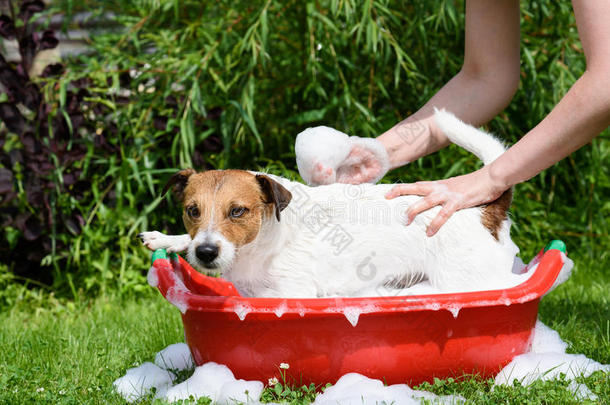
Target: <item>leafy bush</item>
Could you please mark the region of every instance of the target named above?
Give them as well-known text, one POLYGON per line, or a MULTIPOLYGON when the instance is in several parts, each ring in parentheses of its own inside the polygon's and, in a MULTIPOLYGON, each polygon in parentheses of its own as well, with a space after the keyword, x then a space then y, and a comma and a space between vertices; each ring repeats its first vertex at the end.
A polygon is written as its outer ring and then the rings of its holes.
MULTIPOLYGON (((95 53, 68 60, 65 73, 43 91, 44 102, 64 111, 55 89, 75 90, 73 82, 85 83, 84 105, 90 105, 82 131, 72 131, 70 139, 87 147, 82 160, 65 165, 52 161, 56 173, 77 173, 75 180, 88 184, 81 201, 69 195, 70 188, 56 188, 55 224, 62 218, 80 218, 78 233, 68 227, 40 231, 61 249, 52 250, 38 270, 29 269, 25 277, 41 280, 52 266, 54 287, 62 292, 82 290, 94 293, 110 288, 125 292, 141 291, 148 258, 134 237, 139 231, 150 229, 180 232, 178 210, 158 193, 167 177, 178 168, 262 168, 296 178, 293 147, 295 135, 306 127, 323 124, 360 136, 375 136, 416 110, 460 69, 463 53, 463 2, 439 1, 409 3, 389 0, 353 1, 289 1, 219 2, 142 0, 130 2, 120 0, 75 2, 63 0, 53 9, 70 15, 81 10, 96 10, 99 17, 110 11, 121 30, 95 33, 91 38, 95 53)), ((610 149, 607 131, 591 144, 530 182, 517 187, 514 210, 516 239, 528 257, 551 237, 568 240, 568 246, 592 257, 607 258, 609 168, 607 162, 610 149)), ((490 129, 513 143, 543 118, 585 68, 584 59, 569 4, 547 1, 522 3, 522 78, 519 90, 510 106, 489 124, 490 129)), ((386 181, 409 181, 444 177, 472 171, 479 164, 474 157, 456 147, 422 159, 390 174, 386 181)), ((17 227, 4 227, 3 237, 16 255, 26 235, 17 227)), ((2 149, 7 153, 26 148, 14 131, 2 149)), ((14 180, 12 189, 19 201, 27 201, 27 194, 14 180)), ((11 259, 7 275, 18 273, 18 263, 11 259)), ((19 204, 21 214, 34 208, 19 204)))

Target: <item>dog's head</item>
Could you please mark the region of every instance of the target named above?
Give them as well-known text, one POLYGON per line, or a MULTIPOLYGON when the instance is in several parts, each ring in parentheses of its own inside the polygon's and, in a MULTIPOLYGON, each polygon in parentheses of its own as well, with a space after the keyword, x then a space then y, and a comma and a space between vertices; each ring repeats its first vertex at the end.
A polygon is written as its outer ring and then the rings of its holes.
POLYGON ((231 268, 239 248, 255 240, 265 221, 280 221, 280 213, 289 203, 292 197, 289 191, 268 176, 241 170, 212 170, 198 173, 190 168, 179 172, 172 176, 163 190, 163 195, 171 188, 178 199, 183 203, 183 219, 186 229, 192 240, 188 249, 188 261, 200 270, 205 272, 216 271, 223 273, 231 268))

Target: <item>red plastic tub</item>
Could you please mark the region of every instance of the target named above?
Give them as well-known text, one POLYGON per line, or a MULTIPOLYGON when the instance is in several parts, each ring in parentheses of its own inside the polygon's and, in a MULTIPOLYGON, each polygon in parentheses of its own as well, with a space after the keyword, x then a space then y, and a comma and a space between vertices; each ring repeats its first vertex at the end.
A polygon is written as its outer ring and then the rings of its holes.
POLYGON ((392 297, 296 299, 242 298, 231 283, 200 274, 178 255, 167 258, 164 251, 155 252, 149 278, 150 284, 158 287, 162 295, 181 310, 186 339, 197 365, 212 361, 227 365, 239 379, 264 381, 279 374, 280 363, 289 363, 288 376, 306 384, 335 383, 338 378, 349 372, 355 372, 393 384, 404 383, 417 384, 437 377, 444 378, 476 373, 484 377, 493 376, 515 356, 528 350, 541 296, 551 288, 563 265, 563 259, 559 250, 553 248, 539 254, 540 263, 533 275, 526 282, 513 288, 502 290, 464 293, 392 297))

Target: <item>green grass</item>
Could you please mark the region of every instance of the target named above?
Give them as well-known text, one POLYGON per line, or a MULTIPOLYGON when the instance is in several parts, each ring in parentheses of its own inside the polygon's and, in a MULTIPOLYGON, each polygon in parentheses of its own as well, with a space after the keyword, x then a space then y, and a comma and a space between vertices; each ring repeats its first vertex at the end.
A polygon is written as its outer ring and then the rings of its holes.
MULTIPOLYGON (((116 297, 112 298, 104 297, 88 300, 82 298, 76 301, 57 300, 51 295, 25 293, 25 299, 16 299, 13 309, 0 313, 0 387, 0 404, 32 403, 91 404, 121 404, 125 402, 112 390, 112 382, 124 374, 127 369, 153 359, 156 352, 170 344, 183 341, 183 334, 179 312, 154 291, 150 296, 136 300, 116 297)), ((610 262, 606 259, 601 261, 587 260, 586 255, 576 252, 571 256, 578 262, 575 272, 570 280, 542 300, 540 311, 541 320, 558 331, 563 339, 570 343, 569 352, 582 353, 595 360, 606 364, 610 364, 610 306, 609 301, 610 281, 606 275, 610 262)), ((540 403, 561 404, 577 403, 567 388, 568 382, 560 379, 548 382, 539 382, 528 388, 520 385, 492 389, 492 382, 468 377, 465 381, 439 380, 432 385, 424 384, 421 388, 441 394, 460 394, 473 403, 536 404, 540 403)), ((262 398, 267 401, 285 400, 292 403, 308 403, 313 396, 310 388, 281 386, 282 389, 266 389, 262 398)), ((610 376, 597 373, 583 381, 599 398, 600 403, 610 403, 610 376)))

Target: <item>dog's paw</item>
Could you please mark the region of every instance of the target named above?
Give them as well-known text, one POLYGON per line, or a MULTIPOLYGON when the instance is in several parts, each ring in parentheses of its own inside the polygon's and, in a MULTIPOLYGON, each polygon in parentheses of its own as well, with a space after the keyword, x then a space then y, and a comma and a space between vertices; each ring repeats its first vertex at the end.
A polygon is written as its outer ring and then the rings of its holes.
POLYGON ((158 249, 167 248, 167 235, 157 231, 151 231, 149 232, 143 232, 137 235, 137 236, 142 242, 144 246, 153 251, 158 249))
POLYGON ((335 181, 334 171, 332 167, 325 166, 321 163, 316 163, 312 170, 311 177, 312 183, 320 185, 331 184, 335 181))

